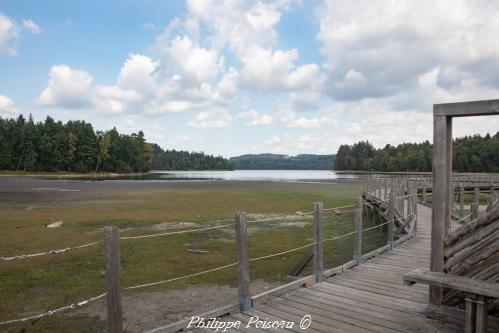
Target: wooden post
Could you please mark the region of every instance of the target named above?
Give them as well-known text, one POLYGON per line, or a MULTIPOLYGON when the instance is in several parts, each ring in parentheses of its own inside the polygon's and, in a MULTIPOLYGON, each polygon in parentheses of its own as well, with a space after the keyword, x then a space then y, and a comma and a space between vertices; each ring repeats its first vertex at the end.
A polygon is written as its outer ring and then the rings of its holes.
POLYGON ((460 218, 463 218, 464 216, 464 200, 465 192, 463 184, 461 183, 460 187, 459 198, 459 210, 460 218))
POLYGON ((478 204, 480 199, 480 187, 476 186, 474 189, 474 197, 473 202, 478 204))
MULTIPOLYGON (((444 272, 444 240, 447 234, 450 225, 451 193, 452 159, 452 118, 445 116, 435 115, 435 105, 434 108, 434 122, 433 131, 434 135, 433 142, 433 175, 432 198, 432 224, 431 247, 431 271, 440 272, 444 272)), ((443 297, 442 288, 434 286, 430 286, 430 302, 435 305, 441 304, 443 297)))
POLYGON ((109 333, 123 333, 122 312, 121 289, 120 255, 119 246, 118 228, 114 226, 110 227, 105 227, 104 231, 105 233, 105 249, 106 271, 107 293, 107 310, 109 333))
POLYGON ((389 245, 390 249, 393 249, 394 235, 394 226, 395 220, 394 222, 395 214, 395 196, 393 192, 390 192, 389 198, 388 216, 389 220, 388 221, 387 227, 388 231, 387 240, 387 245, 389 245))
POLYGON ((324 272, 323 261, 323 228, 322 219, 323 211, 322 213, 323 206, 323 202, 316 202, 314 206, 314 212, 315 228, 314 237, 315 241, 314 252, 314 269, 316 280, 316 282, 322 282, 324 279, 323 270, 324 272))
POLYGON ((250 283, 249 265, 248 256, 247 227, 245 219, 245 212, 237 212, 235 216, 236 230, 236 242, 238 266, 238 278, 239 287, 238 285, 239 295, 239 303, 241 307, 241 311, 249 311, 252 307, 249 287, 250 283))
POLYGON ((354 241, 354 251, 353 260, 356 260, 358 265, 361 265, 362 261, 362 211, 363 201, 362 197, 357 199, 357 206, 355 211, 354 220, 355 227, 356 231, 354 241))
POLYGON ((471 220, 478 218, 479 208, 479 204, 477 203, 472 203, 471 206, 471 220))
POLYGON ((480 297, 476 302, 476 326, 475 324, 476 333, 487 333, 488 308, 488 304, 487 300, 483 297, 480 297))

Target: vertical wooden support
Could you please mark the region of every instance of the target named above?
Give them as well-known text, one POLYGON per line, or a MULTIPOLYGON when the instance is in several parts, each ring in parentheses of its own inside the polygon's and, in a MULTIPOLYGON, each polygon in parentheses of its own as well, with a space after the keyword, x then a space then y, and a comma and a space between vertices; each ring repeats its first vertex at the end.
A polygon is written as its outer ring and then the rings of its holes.
POLYGON ((476 326, 475 324, 476 333, 487 333, 488 305, 488 304, 487 300, 482 297, 476 301, 476 326))
POLYGON ((314 254, 314 269, 316 280, 316 282, 322 282, 324 279, 323 270, 324 272, 323 261, 323 225, 322 221, 323 209, 323 202, 316 202, 314 206, 314 212, 315 228, 314 237, 315 241, 314 254))
POLYGON ((381 199, 386 200, 388 196, 387 190, 388 192, 388 186, 387 182, 388 182, 387 178, 385 176, 384 183, 384 191, 383 198, 381 199))
POLYGON ((107 310, 109 333, 122 333, 123 331, 121 292, 121 281, 120 256, 119 245, 118 228, 114 226, 110 227, 105 227, 105 249, 106 271, 107 293, 107 310))
MULTIPOLYGON (((432 225, 431 248, 431 271, 440 272, 444 272, 444 240, 447 234, 450 223, 451 195, 452 139, 452 118, 444 116, 433 115, 434 124, 433 131, 434 135, 433 142, 433 175, 432 198, 432 225)), ((430 286, 430 302, 435 305, 441 304, 443 296, 441 287, 430 286)))
POLYGON ((356 231, 354 241, 354 251, 353 260, 356 260, 358 265, 361 265, 362 261, 362 224, 363 226, 362 217, 362 211, 363 201, 362 197, 357 199, 357 206, 355 211, 354 220, 355 227, 356 231))
POLYGON ((394 191, 392 191, 389 196, 388 219, 387 230, 388 228, 387 239, 387 246, 388 244, 391 250, 393 247, 394 236, 394 232, 395 204, 395 196, 393 192, 394 191))
POLYGON ((236 230, 236 242, 238 266, 238 275, 239 279, 238 282, 239 302, 242 311, 248 311, 252 308, 250 293, 250 279, 248 255, 247 227, 245 219, 245 212, 237 212, 235 216, 236 230))
POLYGON ((479 208, 479 204, 477 203, 472 203, 471 206, 471 220, 478 218, 479 208))
POLYGON ((460 184, 459 193, 459 213, 460 218, 463 218, 464 216, 464 202, 465 190, 463 184, 463 183, 460 184))
POLYGON ((476 304, 473 300, 466 298, 465 301, 466 301, 465 306, 465 333, 475 333, 476 315, 476 304))
POLYGON ((476 186, 475 186, 474 191, 474 197, 473 202, 478 204, 480 199, 480 187, 476 186))
POLYGON ((414 213, 413 220, 413 235, 416 235, 417 233, 417 205, 418 207, 417 192, 418 190, 416 186, 415 190, 412 203, 413 203, 412 212, 413 215, 414 213))

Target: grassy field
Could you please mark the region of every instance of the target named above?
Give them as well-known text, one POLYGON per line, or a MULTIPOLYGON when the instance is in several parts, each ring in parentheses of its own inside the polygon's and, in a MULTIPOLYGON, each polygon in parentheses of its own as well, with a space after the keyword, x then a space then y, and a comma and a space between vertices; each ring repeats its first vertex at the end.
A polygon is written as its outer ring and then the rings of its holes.
MULTIPOLYGON (((0 255, 5 257, 67 247, 103 239, 103 226, 114 225, 119 227, 121 237, 217 225, 213 220, 231 219, 237 210, 247 211, 249 220, 276 217, 285 218, 280 220, 249 225, 250 257, 255 258, 307 244, 313 241, 313 221, 311 216, 296 216, 298 212, 310 212, 315 201, 322 201, 325 208, 351 204, 361 191, 360 183, 342 182, 335 184, 211 182, 155 186, 107 186, 108 182, 79 182, 63 183, 46 181, 21 190, 2 189, 4 195, 15 199, 0 201, 1 226, 0 241, 0 255), (53 229, 44 226, 55 221, 64 221, 61 227, 53 229)), ((97 295, 105 291, 103 245, 94 246, 69 252, 63 255, 51 255, 19 261, 0 262, 0 321, 41 312, 97 295)), ((122 287, 173 278, 236 262, 233 226, 223 229, 134 240, 121 240, 122 287), (200 254, 187 250, 208 251, 200 254)), ((0 331, 13 332, 51 332, 55 331, 92 332, 103 331, 105 323, 101 318, 70 314, 44 318, 35 324, 29 323, 0 327, 0 331)), ((285 282, 288 273, 307 249, 303 249, 283 256, 252 262, 250 267, 252 280, 262 280, 270 283, 285 282)), ((174 289, 186 289, 194 285, 237 285, 236 267, 231 268, 177 282, 147 288, 140 291, 153 293, 174 289)), ((351 259, 353 236, 325 243, 325 267, 332 267, 351 259)), ((330 212, 325 215, 326 237, 330 238, 353 230, 353 211, 346 210, 337 216, 330 212)), ((373 230, 364 235, 364 252, 381 246, 386 238, 383 230, 373 230)))

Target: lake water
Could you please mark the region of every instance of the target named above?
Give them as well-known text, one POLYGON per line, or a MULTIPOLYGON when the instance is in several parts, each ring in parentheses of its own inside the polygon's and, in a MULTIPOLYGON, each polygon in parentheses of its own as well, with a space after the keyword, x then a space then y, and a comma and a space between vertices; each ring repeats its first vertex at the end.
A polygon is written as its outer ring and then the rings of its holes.
POLYGON ((322 182, 327 181, 331 181, 336 179, 357 178, 357 175, 338 173, 326 170, 235 170, 233 171, 152 171, 148 174, 134 175, 125 175, 113 177, 89 177, 79 178, 79 180, 113 180, 117 181, 122 180, 155 181, 205 181, 209 180, 234 181, 270 181, 297 182, 310 181, 308 182, 318 181, 322 182))

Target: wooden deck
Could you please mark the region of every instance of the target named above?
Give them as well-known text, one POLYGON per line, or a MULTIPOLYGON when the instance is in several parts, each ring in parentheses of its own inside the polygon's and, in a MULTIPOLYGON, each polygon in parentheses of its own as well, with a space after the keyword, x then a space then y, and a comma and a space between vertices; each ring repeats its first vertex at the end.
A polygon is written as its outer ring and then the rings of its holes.
MULTIPOLYGON (((428 310, 428 286, 423 285, 405 286, 402 279, 403 274, 415 268, 428 268, 430 264, 431 208, 418 205, 418 223, 417 236, 401 245, 339 275, 334 276, 321 283, 309 287, 292 290, 279 296, 270 296, 248 313, 238 313, 220 318, 221 321, 242 321, 241 329, 226 330, 232 332, 322 332, 326 333, 335 332, 462 332, 464 325, 464 313, 458 309, 443 308, 428 310), (246 329, 246 324, 252 316, 257 316, 262 320, 277 320, 292 321, 296 323, 293 329, 256 329, 253 325, 246 329), (311 326, 306 330, 301 330, 298 324, 305 315, 311 315, 311 326)), ((497 322, 490 320, 489 332, 499 332, 497 322)), ((209 329, 195 329, 191 332, 200 332, 215 331, 209 329)))

